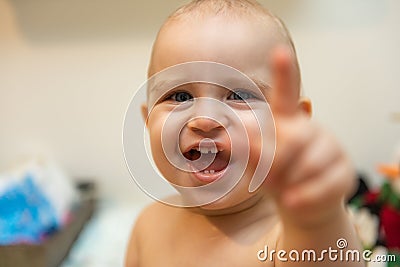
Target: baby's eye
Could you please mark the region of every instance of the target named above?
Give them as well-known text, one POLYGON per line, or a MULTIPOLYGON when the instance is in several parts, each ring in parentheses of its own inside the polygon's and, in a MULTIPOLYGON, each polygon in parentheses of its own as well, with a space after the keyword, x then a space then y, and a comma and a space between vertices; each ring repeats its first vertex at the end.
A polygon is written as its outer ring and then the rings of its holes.
POLYGON ((242 90, 238 90, 233 92, 228 96, 228 100, 232 100, 245 101, 245 100, 257 98, 255 95, 247 91, 242 90))
POLYGON ((169 97, 169 98, 174 101, 179 102, 185 102, 190 100, 193 99, 193 96, 190 94, 186 92, 177 92, 173 94, 169 97))

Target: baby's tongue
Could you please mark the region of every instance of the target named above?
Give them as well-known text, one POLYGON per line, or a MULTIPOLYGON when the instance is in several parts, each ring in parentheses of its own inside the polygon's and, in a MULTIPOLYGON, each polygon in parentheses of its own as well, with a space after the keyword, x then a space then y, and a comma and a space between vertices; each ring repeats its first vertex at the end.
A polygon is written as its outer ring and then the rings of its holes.
MULTIPOLYGON (((193 164, 196 169, 200 169, 201 171, 205 170, 209 171, 212 170, 216 171, 220 171, 226 168, 229 162, 229 156, 228 158, 222 155, 222 153, 217 153, 215 158, 211 164, 206 168, 196 168, 196 165, 203 166, 204 166, 204 163, 200 165, 200 164, 193 164)), ((199 160, 199 163, 201 163, 202 160, 199 160)), ((207 161, 210 159, 204 159, 207 161)))

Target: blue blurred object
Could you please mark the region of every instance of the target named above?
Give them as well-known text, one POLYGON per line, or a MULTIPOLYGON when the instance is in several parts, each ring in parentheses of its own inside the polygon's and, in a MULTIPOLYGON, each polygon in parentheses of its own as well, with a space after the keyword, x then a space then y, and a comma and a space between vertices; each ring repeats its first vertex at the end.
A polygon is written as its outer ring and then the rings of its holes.
POLYGON ((60 226, 56 215, 56 211, 49 200, 36 182, 31 174, 27 173, 22 180, 10 182, 0 193, 0 245, 5 245, 21 243, 39 243, 47 233, 57 230, 60 226))

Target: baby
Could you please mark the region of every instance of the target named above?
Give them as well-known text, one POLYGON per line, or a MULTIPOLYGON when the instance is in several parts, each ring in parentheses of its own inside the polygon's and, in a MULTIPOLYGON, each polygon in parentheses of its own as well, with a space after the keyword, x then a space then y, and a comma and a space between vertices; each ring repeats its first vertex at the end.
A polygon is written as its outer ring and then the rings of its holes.
POLYGON ((169 17, 160 30, 154 45, 148 73, 149 77, 182 63, 195 62, 214 62, 232 67, 249 77, 259 87, 260 93, 240 87, 232 90, 219 85, 198 82, 175 87, 171 90, 157 89, 160 97, 143 105, 142 111, 150 137, 151 148, 154 161, 161 174, 173 184, 194 188, 204 186, 231 176, 235 158, 240 161, 240 153, 233 155, 235 147, 246 144, 249 153, 243 153, 248 159, 244 171, 235 175, 241 180, 225 195, 217 200, 194 207, 174 207, 157 202, 146 208, 139 217, 133 230, 126 256, 126 267, 250 266, 364 266, 362 260, 345 260, 338 253, 359 249, 359 243, 345 209, 345 197, 351 193, 354 183, 354 171, 346 155, 332 136, 319 126, 309 120, 311 113, 311 102, 300 95, 300 73, 293 44, 287 31, 282 22, 253 0, 198 0, 185 5, 169 17), (164 153, 162 136, 164 125, 170 113, 180 109, 188 109, 199 99, 213 99, 235 112, 243 125, 247 134, 248 143, 235 141, 229 131, 235 136, 232 117, 217 113, 222 111, 213 107, 213 102, 196 103, 196 116, 185 123, 179 134, 178 141, 181 152, 189 161, 195 161, 203 154, 201 140, 207 140, 215 145, 208 148, 216 157, 210 166, 192 171, 186 171, 176 167, 164 153), (267 177, 261 185, 253 190, 248 189, 261 157, 263 139, 257 134, 259 129, 255 122, 254 115, 268 108, 265 103, 271 108, 276 129, 276 149, 273 162, 267 177), (348 242, 339 248, 338 240, 348 242), (214 114, 219 120, 210 118, 214 114))

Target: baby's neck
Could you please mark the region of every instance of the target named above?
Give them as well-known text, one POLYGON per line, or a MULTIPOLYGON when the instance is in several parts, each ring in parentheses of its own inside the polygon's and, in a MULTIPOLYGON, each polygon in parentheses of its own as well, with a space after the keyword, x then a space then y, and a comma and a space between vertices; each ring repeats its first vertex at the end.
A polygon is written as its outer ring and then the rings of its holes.
POLYGON ((213 226, 226 233, 236 233, 240 232, 244 229, 254 228, 267 230, 270 227, 275 226, 278 221, 275 205, 270 198, 264 196, 257 199, 251 199, 236 206, 228 209, 220 210, 191 209, 189 212, 195 213, 199 216, 205 217, 213 226), (266 227, 258 227, 260 223, 266 227))

